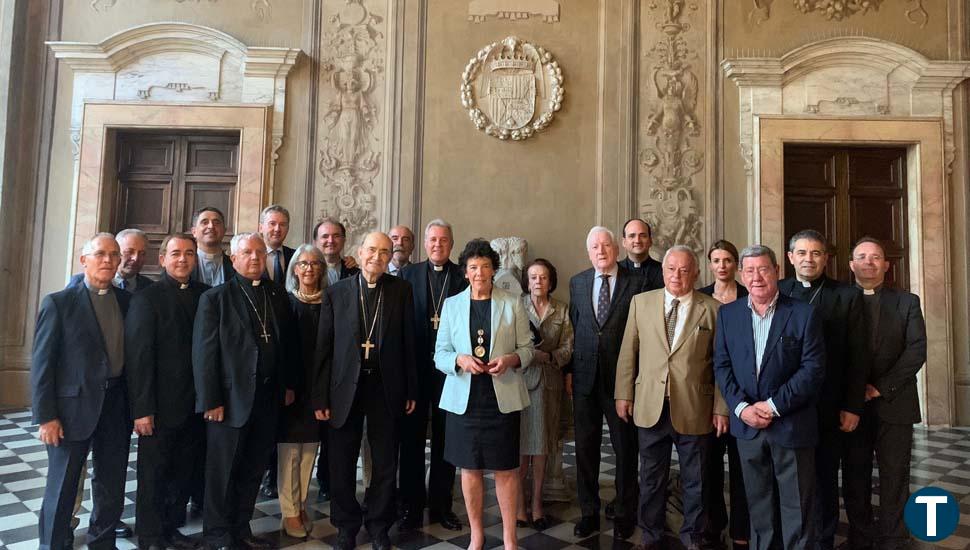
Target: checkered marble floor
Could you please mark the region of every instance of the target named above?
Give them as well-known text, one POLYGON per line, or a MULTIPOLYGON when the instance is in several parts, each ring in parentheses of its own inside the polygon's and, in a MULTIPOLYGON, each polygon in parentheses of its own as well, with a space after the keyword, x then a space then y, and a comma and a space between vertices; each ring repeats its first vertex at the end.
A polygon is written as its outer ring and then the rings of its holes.
MULTIPOLYGON (((0 414, 0 550, 23 550, 37 548, 37 523, 46 479, 47 459, 45 448, 36 438, 37 427, 31 425, 29 410, 15 410, 0 414)), ((960 499, 961 513, 960 525, 954 535, 937 545, 914 542, 914 548, 970 549, 970 429, 933 429, 916 428, 913 447, 912 490, 931 484, 947 490, 960 499)), ((551 526, 541 533, 527 527, 518 531, 520 547, 531 550, 593 549, 604 548, 627 550, 640 540, 639 530, 627 541, 612 541, 612 523, 601 519, 603 531, 589 538, 580 540, 573 536, 573 528, 581 513, 575 502, 569 503, 549 503, 545 507, 551 526)), ((328 519, 329 503, 311 504, 314 529, 311 538, 306 541, 289 538, 279 530, 281 516, 278 500, 260 498, 251 524, 253 531, 276 543, 279 548, 306 549, 329 548, 336 538, 336 530, 328 519)), ((391 538, 394 545, 407 550, 422 548, 444 550, 468 548, 469 532, 467 526, 460 532, 446 530, 436 523, 403 535, 392 528, 391 538)), ((501 522, 492 479, 486 479, 485 516, 487 548, 501 547, 501 522)), ((123 520, 134 526, 135 470, 137 439, 133 438, 130 452, 123 520)), ((614 462, 604 429, 601 472, 601 496, 605 502, 614 496, 613 482, 614 462)), ((86 485, 75 546, 81 548, 92 504, 89 478, 86 485)), ((568 441, 564 459, 567 478, 573 480, 574 446, 568 441)), ((195 535, 201 532, 201 518, 192 518, 183 530, 184 534, 195 535)), ((119 539, 117 546, 122 550, 138 547, 135 539, 119 539)), ((837 544, 842 541, 847 528, 843 512, 837 544)), ((371 547, 363 529, 357 543, 363 548, 371 547)), ((457 500, 453 509, 464 518, 462 501, 457 500)), ((681 548, 671 534, 669 548, 681 548)), ((311 501, 317 492, 314 480, 311 490, 311 501)), ((361 483, 359 497, 364 489, 361 483)))

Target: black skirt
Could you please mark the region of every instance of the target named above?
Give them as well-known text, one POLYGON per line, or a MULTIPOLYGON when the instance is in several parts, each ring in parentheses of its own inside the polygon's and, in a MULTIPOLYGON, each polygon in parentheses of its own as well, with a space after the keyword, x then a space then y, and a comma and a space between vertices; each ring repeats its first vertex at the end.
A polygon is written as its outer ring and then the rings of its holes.
POLYGON ((516 411, 506 414, 499 411, 492 379, 487 373, 472 376, 468 405, 465 414, 447 413, 446 424, 444 459, 455 466, 464 469, 501 471, 519 468, 520 420, 520 412, 516 411))

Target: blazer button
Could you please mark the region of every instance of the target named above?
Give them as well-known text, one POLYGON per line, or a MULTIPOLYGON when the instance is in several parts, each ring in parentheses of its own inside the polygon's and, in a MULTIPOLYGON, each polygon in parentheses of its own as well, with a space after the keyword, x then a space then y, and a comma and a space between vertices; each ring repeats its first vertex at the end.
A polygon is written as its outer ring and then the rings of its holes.
POLYGON ((601 336, 602 335, 601 331, 598 331, 597 334, 597 336, 601 336))

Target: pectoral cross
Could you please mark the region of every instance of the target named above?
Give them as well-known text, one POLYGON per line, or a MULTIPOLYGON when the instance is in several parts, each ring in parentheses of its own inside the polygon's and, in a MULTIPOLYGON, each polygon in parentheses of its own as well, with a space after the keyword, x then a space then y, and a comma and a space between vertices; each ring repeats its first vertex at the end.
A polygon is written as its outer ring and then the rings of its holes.
POLYGON ((264 330, 260 337, 264 342, 268 344, 270 340, 270 334, 264 330))
POLYGON ((433 324, 433 326, 434 330, 438 330, 439 327, 440 317, 436 314, 430 319, 433 324))
POLYGON ((361 344, 361 347, 364 349, 365 353, 364 359, 367 360, 369 359, 369 354, 371 349, 375 347, 375 344, 371 343, 370 339, 367 339, 364 344, 361 344))

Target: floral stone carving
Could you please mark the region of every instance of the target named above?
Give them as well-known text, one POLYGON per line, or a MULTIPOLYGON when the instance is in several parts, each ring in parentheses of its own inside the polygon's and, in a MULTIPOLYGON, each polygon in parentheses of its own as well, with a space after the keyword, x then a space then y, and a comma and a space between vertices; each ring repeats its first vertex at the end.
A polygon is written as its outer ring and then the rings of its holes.
POLYGON ((543 130, 552 122, 555 112, 560 110, 564 95, 562 71, 557 61, 543 48, 511 36, 498 43, 493 43, 481 49, 468 63, 461 77, 460 94, 462 104, 475 126, 487 134, 503 140, 524 140, 543 130))
POLYGON ((333 26, 324 37, 326 56, 321 63, 328 101, 323 116, 323 133, 318 170, 323 177, 321 217, 332 217, 341 220, 346 226, 349 242, 356 242, 376 226, 374 182, 381 169, 380 139, 378 132, 378 110, 372 99, 376 81, 384 71, 381 42, 385 38, 377 27, 382 18, 370 13, 360 0, 348 0, 329 21, 333 26))

